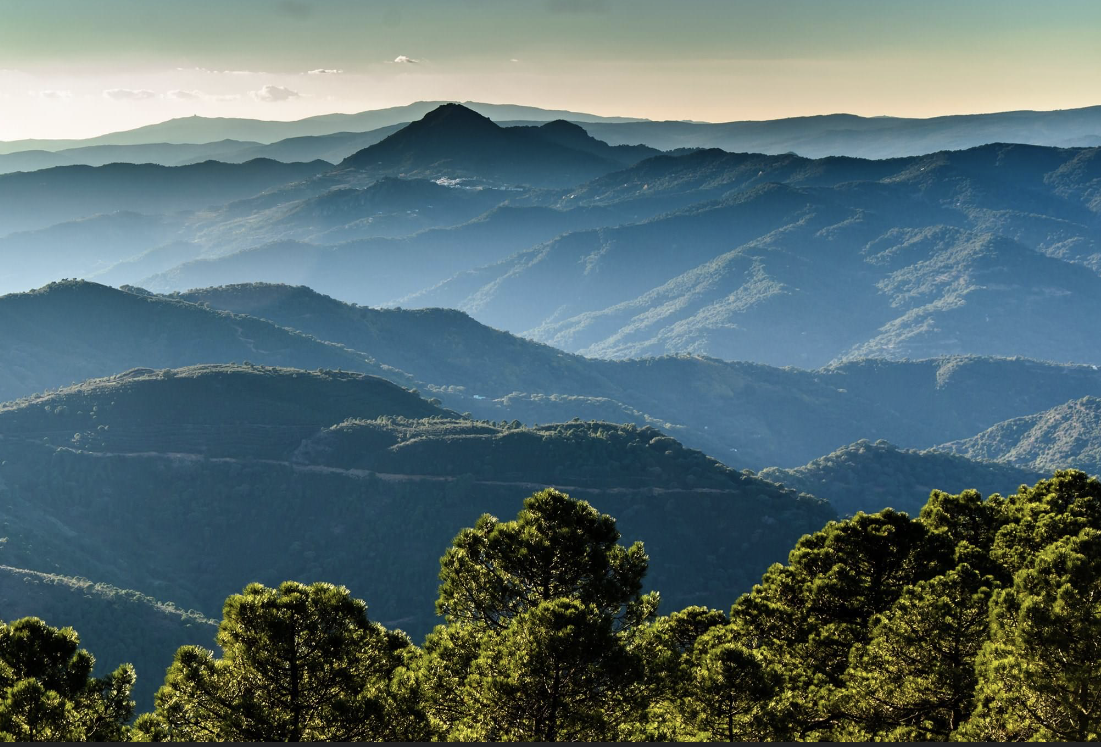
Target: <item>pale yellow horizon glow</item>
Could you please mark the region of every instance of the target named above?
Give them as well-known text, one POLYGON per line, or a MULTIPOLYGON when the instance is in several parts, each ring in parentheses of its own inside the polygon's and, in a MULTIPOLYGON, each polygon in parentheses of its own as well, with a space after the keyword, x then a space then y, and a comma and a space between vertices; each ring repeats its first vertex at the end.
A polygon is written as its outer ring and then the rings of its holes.
POLYGON ((1070 109, 1101 104, 1101 4, 1093 0, 1058 0, 1042 5, 1024 0, 924 0, 916 4, 861 0, 685 0, 672 5, 656 0, 449 0, 363 1, 190 0, 185 4, 103 0, 92 13, 84 0, 0 0, 0 140, 85 138, 190 115, 285 120, 338 112, 350 113, 427 100, 465 100, 526 105, 604 115, 719 122, 842 113, 920 118, 1001 111, 1070 109))
POLYGON ((1029 109, 1038 110, 1070 109, 1101 104, 1092 69, 1056 70, 1036 66, 1001 84, 992 84, 992 71, 979 63, 963 71, 928 69, 918 76, 914 63, 889 61, 873 69, 850 61, 823 62, 818 60, 716 61, 700 62, 646 63, 603 63, 572 70, 560 64, 554 72, 521 62, 487 65, 420 63, 414 71, 316 74, 220 73, 198 70, 30 74, 7 70, 0 72, 0 140, 34 139, 81 139, 185 116, 232 117, 286 121, 335 112, 351 113, 427 100, 463 100, 526 105, 603 115, 718 122, 774 119, 836 113, 920 118, 1029 109), (264 100, 259 93, 268 85, 299 94, 286 100, 264 100))

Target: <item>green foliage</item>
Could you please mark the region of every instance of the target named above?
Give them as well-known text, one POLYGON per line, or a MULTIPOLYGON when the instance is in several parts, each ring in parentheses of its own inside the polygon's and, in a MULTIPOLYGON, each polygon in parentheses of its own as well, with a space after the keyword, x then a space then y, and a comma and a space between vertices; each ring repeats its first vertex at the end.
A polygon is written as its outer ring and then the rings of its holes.
POLYGON ((341 587, 318 583, 310 586, 288 582, 273 590, 255 583, 227 600, 217 640, 222 650, 221 659, 199 647, 181 647, 156 698, 156 715, 164 728, 143 721, 140 728, 151 733, 165 733, 174 741, 352 741, 416 739, 422 735, 422 720, 410 701, 392 686, 393 675, 410 643, 403 633, 391 633, 367 619, 366 606, 341 587))
POLYGON ((728 623, 728 616, 721 611, 694 606, 658 618, 639 628, 629 641, 632 649, 641 661, 644 669, 641 685, 641 699, 644 705, 636 719, 620 726, 619 737, 631 741, 674 741, 695 736, 696 731, 694 724, 688 723, 683 713, 684 699, 694 676, 693 654, 697 641, 704 635, 718 626, 728 623))
POLYGON ((1061 537, 1036 554, 1030 565, 1016 572, 1012 587, 999 591, 990 609, 991 635, 978 660, 977 710, 972 720, 961 731, 961 736, 984 741, 1097 741, 1101 736, 1101 692, 1097 684, 1097 664, 1101 657, 1101 532, 1089 526, 1075 536, 1061 537))
POLYGON ((0 566, 0 607, 13 617, 34 615, 52 624, 65 624, 79 630, 82 643, 97 655, 93 676, 105 676, 123 662, 132 663, 139 676, 131 692, 139 710, 152 707, 154 693, 161 683, 161 674, 171 662, 173 653, 181 646, 191 644, 209 645, 217 630, 217 622, 193 610, 185 610, 140 593, 85 579, 0 566))
POLYGON ((830 524, 817 533, 803 537, 790 554, 788 566, 775 565, 767 571, 759 585, 735 603, 730 616, 742 639, 759 651, 765 663, 782 671, 785 679, 779 696, 770 705, 774 722, 782 725, 781 735, 807 738, 827 732, 841 719, 833 700, 842 684, 851 648, 869 640, 868 624, 873 615, 887 611, 907 587, 942 573, 951 562, 952 546, 904 514, 886 510, 876 514, 862 514, 830 524))
POLYGON ((988 634, 987 609, 995 583, 964 564, 938 577, 909 586, 887 612, 873 617, 869 643, 853 647, 839 706, 854 727, 847 733, 865 740, 914 741, 945 741, 969 717, 976 683, 975 659, 988 634))
POLYGON ((727 625, 711 628, 696 641, 691 658, 691 678, 687 683, 679 706, 685 722, 695 731, 688 734, 698 741, 760 741, 776 731, 765 722, 767 705, 778 689, 781 679, 776 669, 765 666, 759 653, 745 646, 734 626, 727 625))
POLYGON ((87 651, 79 648, 79 637, 72 628, 53 629, 38 618, 25 618, 6 624, 0 622, 0 739, 20 741, 124 741, 129 733, 126 723, 132 716, 134 704, 129 695, 135 680, 134 668, 125 664, 101 680, 92 678, 94 659, 87 651))
POLYGON ((614 519, 563 493, 548 489, 529 496, 515 521, 502 522, 486 514, 472 528, 461 531, 440 562, 440 586, 437 610, 449 622, 430 635, 416 670, 424 692, 445 696, 438 705, 427 708, 437 735, 464 739, 544 741, 610 739, 634 709, 643 675, 642 661, 629 644, 635 629, 653 617, 658 603, 657 593, 641 594, 648 559, 640 542, 624 549, 614 519))
POLYGON ((658 602, 658 594, 640 595, 649 560, 640 541, 626 548, 618 544, 620 536, 612 517, 600 514, 586 502, 571 499, 565 494, 549 488, 526 499, 516 520, 502 523, 491 515, 483 515, 473 528, 461 531, 441 560, 440 591, 436 610, 450 622, 469 623, 504 630, 515 617, 544 603, 566 598, 594 606, 598 613, 609 617, 620 616, 625 625, 635 625, 653 614, 658 602))
POLYGON ((149 713, 129 725, 134 670, 126 665, 99 681, 91 678, 93 662, 71 629, 57 630, 32 617, 0 628, 0 736, 20 739, 261 740, 563 740, 758 741, 796 739, 881 741, 1016 740, 1097 740, 1101 734, 1101 703, 1094 681, 1101 649, 1101 483, 1079 472, 1062 472, 1008 497, 934 491, 917 520, 891 510, 835 521, 799 540, 786 565, 775 565, 725 614, 699 605, 656 618, 657 594, 642 594, 649 562, 639 543, 624 547, 615 519, 552 488, 531 495, 514 521, 502 522, 487 514, 458 534, 440 562, 438 609, 445 619, 417 649, 405 635, 367 620, 365 605, 340 586, 286 582, 275 590, 255 583, 227 600, 217 639, 222 656, 196 646, 181 646, 149 713))
POLYGON ((466 713, 449 736, 465 740, 494 741, 604 741, 615 736, 620 693, 639 677, 639 661, 632 657, 613 628, 611 617, 594 604, 562 598, 541 602, 515 616, 501 632, 485 633, 478 658, 473 662, 462 691, 467 701, 466 713))

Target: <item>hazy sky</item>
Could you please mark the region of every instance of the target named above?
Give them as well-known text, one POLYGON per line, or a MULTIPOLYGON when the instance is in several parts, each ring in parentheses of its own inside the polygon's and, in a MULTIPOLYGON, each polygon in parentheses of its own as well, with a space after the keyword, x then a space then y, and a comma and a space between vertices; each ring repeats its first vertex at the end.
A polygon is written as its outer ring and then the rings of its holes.
POLYGON ((0 139, 83 137, 187 115, 292 119, 336 111, 352 112, 428 99, 474 100, 653 118, 722 121, 840 112, 926 117, 952 113, 1067 108, 1101 104, 1101 0, 551 0, 6 0, 0 0, 0 139))

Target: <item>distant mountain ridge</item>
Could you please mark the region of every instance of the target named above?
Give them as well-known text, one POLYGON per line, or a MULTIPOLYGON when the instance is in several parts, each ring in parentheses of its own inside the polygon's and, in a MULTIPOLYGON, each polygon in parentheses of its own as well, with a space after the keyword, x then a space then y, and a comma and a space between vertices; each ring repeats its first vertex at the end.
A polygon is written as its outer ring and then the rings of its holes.
MULTIPOLYGON (((1049 111, 1019 111, 941 116, 923 119, 882 116, 872 118, 842 113, 771 120, 722 122, 656 121, 509 105, 462 102, 466 106, 497 121, 546 121, 561 119, 582 124, 590 135, 613 145, 643 144, 663 151, 681 148, 720 148, 730 151, 775 154, 794 152, 807 157, 844 156, 884 158, 926 154, 942 150, 960 150, 1000 141, 1058 147, 1089 147, 1101 144, 1101 106, 1049 111)), ((326 136, 338 133, 361 133, 417 119, 445 102, 435 101, 351 114, 328 114, 291 122, 189 117, 82 140, 32 140, 0 142, 0 155, 31 150, 54 151, 98 145, 169 144, 198 144, 228 139, 270 143, 289 138, 326 136)))
POLYGON ((768 468, 758 473, 760 477, 829 500, 841 516, 852 515, 859 511, 871 513, 890 507, 916 516, 925 504, 933 490, 955 493, 974 488, 985 496, 995 493, 1005 495, 1014 493, 1023 484, 1031 485, 1049 476, 1052 470, 1036 470, 1004 464, 974 460, 940 451, 899 449, 886 441, 872 442, 864 439, 793 469, 768 468))
MULTIPOLYGON (((28 140, 0 142, 0 154, 10 153, 33 149, 50 151, 98 145, 129 145, 163 143, 176 144, 199 144, 226 139, 270 143, 292 137, 329 135, 341 132, 364 132, 411 121, 444 104, 459 102, 435 101, 420 101, 412 104, 350 114, 326 114, 293 121, 262 120, 233 118, 184 117, 125 131, 85 139, 55 140, 28 140)), ((466 101, 463 105, 494 119, 546 121, 557 119, 569 119, 573 121, 641 121, 631 118, 602 116, 562 110, 550 110, 534 107, 504 104, 494 104, 466 101)))
POLYGON ((64 221, 119 211, 168 214, 214 206, 260 193, 270 188, 315 176, 331 168, 327 162, 285 164, 277 161, 260 159, 243 164, 226 164, 214 161, 172 168, 149 164, 110 164, 98 167, 80 166, 61 166, 41 171, 0 175, 0 236, 19 231, 39 229, 64 221))
POLYGON ((1071 401, 1045 411, 1008 420, 998 424, 970 438, 947 443, 936 448, 977 459, 983 459, 1035 470, 1078 469, 1094 474, 1101 474, 1101 398, 1091 396, 1071 401))
POLYGON ((344 159, 339 167, 383 175, 446 177, 479 181, 487 179, 519 184, 566 187, 603 175, 659 152, 645 148, 614 148, 588 136, 580 126, 561 121, 552 122, 538 127, 502 127, 467 107, 456 104, 444 104, 381 141, 344 159))

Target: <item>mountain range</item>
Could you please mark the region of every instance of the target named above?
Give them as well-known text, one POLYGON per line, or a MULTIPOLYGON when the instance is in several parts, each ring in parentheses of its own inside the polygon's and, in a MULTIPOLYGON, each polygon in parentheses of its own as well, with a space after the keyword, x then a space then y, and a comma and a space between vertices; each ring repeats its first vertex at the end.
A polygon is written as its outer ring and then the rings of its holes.
POLYGON ((0 408, 0 491, 6 507, 4 557, 13 565, 66 576, 81 576, 214 613, 226 595, 254 580, 334 578, 372 599, 376 618, 420 636, 432 627, 431 590, 436 587, 437 558, 455 534, 485 511, 504 515, 540 485, 556 485, 615 513, 626 536, 646 539, 649 556, 664 563, 652 580, 677 606, 697 601, 710 606, 749 587, 769 563, 782 557, 798 537, 834 516, 829 504, 730 469, 652 428, 582 421, 538 427, 464 419, 378 377, 327 370, 309 371, 252 365, 221 365, 159 370, 139 369, 13 402, 0 408), (718 551, 731 563, 708 564, 706 555, 718 551))
MULTIPOLYGON (((682 148, 720 148, 731 151, 775 154, 793 152, 812 158, 841 155, 869 158, 887 158, 969 148, 993 142, 1010 142, 1061 147, 1091 147, 1101 144, 1101 107, 1048 111, 1020 111, 942 116, 922 119, 885 116, 865 117, 848 114, 833 114, 772 120, 719 123, 680 121, 655 121, 625 117, 612 117, 524 106, 463 102, 464 106, 499 122, 544 122, 561 119, 581 124, 595 137, 615 145, 643 144, 663 150, 682 148)), ((0 142, 0 155, 34 150, 47 153, 104 145, 203 144, 229 140, 268 144, 292 138, 316 138, 342 133, 363 133, 412 121, 443 104, 458 102, 429 101, 353 114, 329 114, 288 122, 222 118, 187 117, 83 140, 31 140, 0 142)))
POLYGON ((1101 474, 1101 399, 1092 396, 1077 399, 1041 412, 1004 421, 974 436, 944 444, 938 448, 975 459, 997 462, 1033 470, 1046 471, 1069 468, 1079 469, 1094 474, 1101 474))
POLYGON ((1101 110, 907 120, 839 116, 729 124, 627 121, 524 108, 422 101, 411 107, 287 123, 185 119, 85 143, 8 145, 7 164, 56 161, 51 168, 0 175, 0 601, 8 611, 78 625, 111 668, 136 623, 153 628, 139 696, 147 701, 174 645, 209 644, 221 601, 250 582, 333 580, 369 601, 373 619, 420 636, 432 628, 439 554, 483 513, 514 516, 525 496, 552 484, 615 516, 626 541, 644 540, 666 612, 692 604, 725 608, 806 535, 835 518, 889 508, 915 513, 933 490, 1011 493, 1063 467, 1101 471, 1101 290, 1101 147, 1088 147, 1101 110))
POLYGON ((247 362, 267 366, 353 371, 380 376, 440 400, 447 409, 493 420, 550 423, 578 418, 656 427, 736 468, 795 467, 863 438, 884 439, 908 449, 925 449, 972 436, 1007 419, 1024 416, 1086 396, 1101 396, 1101 372, 1092 365, 1061 365, 1018 359, 958 357, 905 362, 861 360, 807 370, 689 356, 612 361, 585 358, 489 328, 459 311, 375 309, 346 304, 301 287, 250 285, 215 288, 167 297, 74 281, 0 298, 0 344, 11 353, 0 364, 0 400, 13 399, 137 367, 170 368, 216 362, 247 362))
POLYGON ((1101 312, 1101 150, 995 144, 963 151, 878 161, 736 154, 713 150, 647 157, 645 149, 618 150, 593 140, 569 123, 504 128, 456 104, 439 108, 327 172, 187 217, 155 238, 160 245, 100 270, 93 277, 165 292, 251 281, 299 284, 360 304, 458 308, 489 325, 588 356, 626 358, 683 353, 811 368, 861 357, 918 358, 971 354, 1097 363, 1097 329, 1070 321, 1101 312), (575 187, 547 187, 574 180, 575 187))

